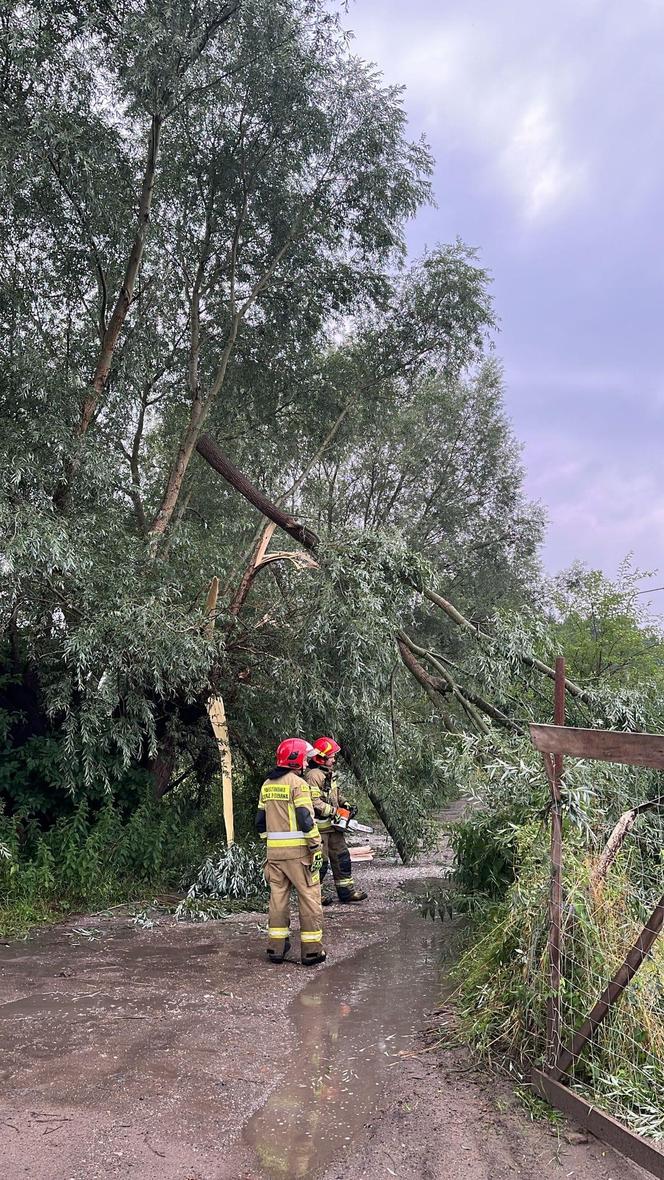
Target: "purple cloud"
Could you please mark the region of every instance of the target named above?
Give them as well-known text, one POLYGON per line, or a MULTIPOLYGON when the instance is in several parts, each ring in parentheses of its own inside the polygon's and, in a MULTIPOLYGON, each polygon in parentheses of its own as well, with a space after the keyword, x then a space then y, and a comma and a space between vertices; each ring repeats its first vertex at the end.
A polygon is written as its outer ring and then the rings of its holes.
POLYGON ((391 0, 358 0, 348 13, 358 55, 377 61, 389 81, 404 82, 412 133, 425 132, 435 152, 437 209, 424 209, 410 229, 409 242, 414 255, 425 245, 459 236, 480 247, 484 261, 494 275, 496 303, 502 329, 496 345, 505 362, 508 408, 524 447, 528 491, 543 501, 551 518, 544 560, 551 571, 579 557, 611 574, 629 550, 640 568, 663 568, 664 506, 661 451, 664 440, 664 361, 661 344, 661 311, 664 292, 664 231, 662 214, 664 107, 658 100, 664 44, 664 6, 655 0, 563 0, 547 8, 527 0, 446 0, 416 0, 406 7, 391 0))

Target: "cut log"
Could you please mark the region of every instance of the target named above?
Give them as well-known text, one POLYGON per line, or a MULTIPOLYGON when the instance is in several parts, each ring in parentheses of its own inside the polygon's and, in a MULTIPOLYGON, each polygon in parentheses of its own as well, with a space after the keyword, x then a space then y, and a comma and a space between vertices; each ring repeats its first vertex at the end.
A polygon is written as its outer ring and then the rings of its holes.
POLYGON ((349 849, 351 860, 373 860, 374 852, 370 845, 364 845, 362 846, 351 846, 349 849))

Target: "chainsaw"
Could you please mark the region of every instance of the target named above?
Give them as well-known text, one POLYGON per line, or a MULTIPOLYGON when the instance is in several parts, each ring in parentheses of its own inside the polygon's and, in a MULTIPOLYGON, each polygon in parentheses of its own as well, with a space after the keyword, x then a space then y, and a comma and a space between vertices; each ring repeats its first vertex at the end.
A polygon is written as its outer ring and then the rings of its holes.
POLYGON ((339 807, 333 819, 332 823, 335 828, 352 832, 371 834, 375 830, 371 826, 359 823, 351 816, 351 811, 347 808, 339 807))

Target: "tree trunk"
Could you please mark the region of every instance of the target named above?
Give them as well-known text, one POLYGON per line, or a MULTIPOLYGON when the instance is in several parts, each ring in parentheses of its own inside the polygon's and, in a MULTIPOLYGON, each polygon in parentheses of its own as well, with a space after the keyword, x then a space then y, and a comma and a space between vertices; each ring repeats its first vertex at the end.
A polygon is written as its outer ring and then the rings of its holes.
POLYGON ((211 581, 206 600, 204 634, 207 639, 212 640, 213 638, 216 620, 216 614, 219 589, 219 578, 215 575, 211 581))
POLYGON ((220 759, 222 783, 222 803, 227 843, 228 848, 234 843, 234 822, 232 776, 232 763, 227 722, 224 704, 222 697, 218 695, 210 698, 207 704, 208 713, 217 744, 220 759))
POLYGON ((151 123, 146 162, 142 184, 136 231, 128 259, 122 284, 109 323, 105 329, 97 362, 88 393, 84 399, 75 433, 76 454, 67 462, 64 477, 55 492, 54 502, 61 511, 68 506, 72 482, 80 466, 82 444, 108 379, 116 346, 133 297, 134 286, 141 261, 148 228, 153 194, 162 123, 162 116, 154 112, 151 123))
POLYGON ((344 747, 342 754, 358 784, 364 788, 380 819, 392 840, 403 863, 407 864, 411 858, 400 834, 399 829, 384 802, 374 788, 369 785, 359 765, 351 753, 344 747))
POLYGON ((104 336, 92 383, 92 391, 84 401, 78 431, 79 435, 85 434, 89 426, 98 400, 107 382, 117 342, 132 301, 135 282, 141 261, 146 238, 154 189, 155 175, 161 134, 162 116, 156 113, 152 117, 148 145, 148 150, 140 197, 136 232, 128 260, 122 285, 112 314, 104 336))
POLYGON ((199 434, 207 413, 207 406, 197 395, 191 407, 189 420, 174 463, 170 472, 160 507, 152 523, 149 534, 154 553, 159 539, 164 534, 171 520, 177 504, 189 463, 196 447, 199 434))
POLYGON ((385 807, 384 803, 374 789, 367 784, 364 785, 370 800, 385 827, 394 843, 402 862, 405 864, 409 863, 410 857, 397 828, 393 822, 385 807))
POLYGON ((308 549, 315 550, 319 542, 318 536, 271 501, 261 492, 250 481, 225 455, 209 435, 201 435, 196 445, 196 450, 226 481, 256 508, 298 542, 308 549))
POLYGON ((662 802, 658 800, 652 800, 639 805, 629 810, 622 815, 616 824, 598 861, 591 872, 590 885, 592 890, 596 890, 604 881, 611 866, 614 862, 627 836, 632 829, 639 815, 644 812, 662 806, 662 802))
POLYGON ((276 527, 275 522, 271 522, 264 527, 241 578, 230 605, 229 612, 232 617, 236 618, 248 594, 260 564, 261 559, 263 558, 276 527))
POLYGON ((155 798, 160 799, 169 791, 176 760, 176 749, 174 739, 168 734, 163 740, 153 761, 150 768, 152 774, 155 798))

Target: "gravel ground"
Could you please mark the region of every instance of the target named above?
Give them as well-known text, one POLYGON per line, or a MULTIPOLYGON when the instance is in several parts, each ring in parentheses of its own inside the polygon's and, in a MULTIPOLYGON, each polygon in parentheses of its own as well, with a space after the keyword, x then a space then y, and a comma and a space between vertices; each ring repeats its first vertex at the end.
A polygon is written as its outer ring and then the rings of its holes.
POLYGON ((265 916, 246 913, 206 925, 178 924, 165 916, 149 929, 134 926, 125 913, 82 919, 0 947, 0 1125, 1 1175, 12 1180, 261 1180, 268 1177, 325 1176, 325 1180, 383 1180, 390 1176, 436 1180, 564 1180, 636 1180, 645 1174, 595 1142, 569 1144, 563 1135, 529 1121, 506 1084, 476 1071, 466 1052, 430 1048, 422 1038, 430 1019, 421 1003, 435 1007, 440 992, 431 951, 435 928, 414 917, 401 886, 410 880, 441 875, 450 859, 446 847, 430 862, 407 869, 379 858, 356 873, 371 892, 363 906, 326 909, 327 965, 309 971, 291 962, 278 969, 264 960, 265 916), (357 1047, 357 1067, 339 1073, 339 1051, 353 1059, 357 1047), (331 1072, 318 1058, 323 1051, 337 1062, 331 1072), (264 1150, 269 1128, 275 1152, 264 1150))

